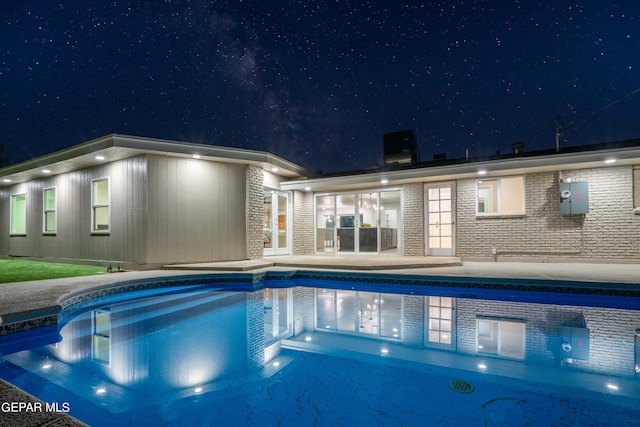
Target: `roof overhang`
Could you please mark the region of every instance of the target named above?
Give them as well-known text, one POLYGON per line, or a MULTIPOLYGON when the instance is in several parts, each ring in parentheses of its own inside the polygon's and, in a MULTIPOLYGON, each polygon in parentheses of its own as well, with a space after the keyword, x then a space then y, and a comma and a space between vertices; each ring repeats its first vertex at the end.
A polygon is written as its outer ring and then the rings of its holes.
POLYGON ((0 169, 0 185, 10 185, 48 176, 55 175, 146 154, 150 154, 173 157, 196 158, 204 160, 228 163, 247 164, 255 165, 287 179, 302 178, 305 174, 304 169, 300 166, 266 152, 165 140, 113 134, 103 137, 50 154, 0 169))
POLYGON ((281 189, 286 190, 301 190, 318 192, 333 191, 342 191, 354 189, 375 188, 400 185, 409 183, 443 181, 467 178, 475 178, 556 171, 566 171, 576 169, 597 168, 626 165, 640 165, 640 146, 617 148, 583 152, 559 153, 533 157, 513 157, 506 159, 501 159, 481 161, 473 161, 437 166, 391 170, 381 170, 367 173, 300 180, 293 180, 281 183, 281 189))

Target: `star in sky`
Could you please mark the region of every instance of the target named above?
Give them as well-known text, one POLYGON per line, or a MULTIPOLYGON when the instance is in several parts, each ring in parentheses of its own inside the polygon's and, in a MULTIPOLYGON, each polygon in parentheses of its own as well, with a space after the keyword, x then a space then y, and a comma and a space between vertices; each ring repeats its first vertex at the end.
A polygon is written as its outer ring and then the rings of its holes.
POLYGON ((640 108, 640 3, 627 0, 608 5, 596 0, 523 2, 467 1, 414 2, 326 1, 126 1, 33 0, 0 4, 3 23, 0 33, 0 123, 5 156, 15 163, 111 133, 118 133, 268 151, 314 170, 335 171, 361 168, 382 163, 382 134, 405 129, 415 129, 423 162, 442 152, 450 158, 494 153, 499 146, 505 153, 514 141, 524 141, 526 150, 555 147, 554 122, 561 117, 564 145, 577 145, 640 137, 637 113, 640 108))

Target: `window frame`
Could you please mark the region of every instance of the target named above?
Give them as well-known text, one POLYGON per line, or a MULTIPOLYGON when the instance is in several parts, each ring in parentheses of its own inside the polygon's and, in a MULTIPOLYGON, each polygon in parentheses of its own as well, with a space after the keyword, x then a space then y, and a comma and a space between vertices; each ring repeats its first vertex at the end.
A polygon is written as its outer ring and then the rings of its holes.
POLYGON ((26 190, 25 192, 17 193, 10 195, 10 213, 9 228, 10 236, 27 236, 27 195, 26 190), (24 229, 22 230, 14 231, 14 221, 16 220, 14 210, 15 202, 16 198, 21 196, 24 198, 24 212, 23 217, 24 229))
POLYGON ((56 185, 51 187, 47 187, 42 189, 43 201, 42 209, 43 215, 43 226, 42 230, 43 234, 52 235, 57 234, 57 189, 56 185), (54 191, 54 199, 53 201, 54 205, 52 209, 47 209, 46 199, 46 195, 48 191, 54 191), (51 214, 49 213, 53 213, 54 217, 54 224, 52 230, 48 230, 47 227, 48 222, 47 219, 47 214, 51 214))
POLYGON ((504 176, 481 178, 477 178, 475 182, 475 211, 477 217, 498 217, 513 216, 517 217, 526 215, 526 182, 525 175, 507 175, 509 176, 504 176), (502 181, 511 178, 521 178, 522 182, 522 197, 521 210, 514 212, 504 212, 502 208, 503 205, 502 200, 502 181), (479 184, 489 181, 497 181, 497 210, 492 212, 479 212, 480 192, 479 184))
POLYGON ((636 208, 640 209, 640 167, 634 167, 632 173, 633 195, 633 205, 634 209, 636 208))
POLYGON ((91 234, 109 234, 111 230, 111 219, 110 198, 111 196, 110 179, 109 177, 104 177, 91 180, 91 234), (107 185, 107 203, 96 203, 95 200, 96 195, 95 192, 95 184, 102 181, 106 181, 107 185), (97 229, 96 218, 96 210, 99 208, 107 208, 107 225, 106 229, 97 229))
POLYGON ((513 360, 526 360, 527 348, 527 322, 522 319, 500 318, 478 316, 476 319, 476 353, 478 356, 489 357, 494 357, 513 360), (507 323, 521 325, 522 327, 522 357, 510 356, 503 346, 504 335, 503 330, 503 325, 507 323), (480 322, 493 322, 497 324, 496 333, 495 340, 496 344, 496 348, 495 352, 491 351, 483 351, 482 345, 480 343, 480 337, 485 335, 481 335, 480 326, 480 322))
POLYGON ((91 317, 92 323, 92 348, 91 352, 92 356, 92 360, 105 365, 110 366, 111 358, 111 332, 112 326, 111 311, 107 309, 96 309, 91 311, 92 315, 91 317), (98 330, 98 317, 105 318, 108 323, 108 328, 98 330), (102 352, 105 346, 107 348, 106 355, 102 352), (104 332, 108 329, 108 334, 104 332))

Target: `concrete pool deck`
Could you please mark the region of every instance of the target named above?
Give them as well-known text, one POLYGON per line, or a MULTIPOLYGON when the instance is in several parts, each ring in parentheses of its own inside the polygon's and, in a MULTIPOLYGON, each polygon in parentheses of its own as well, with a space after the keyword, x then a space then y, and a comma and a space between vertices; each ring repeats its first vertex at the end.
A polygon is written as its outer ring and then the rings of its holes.
POLYGON ((180 278, 196 278, 212 274, 258 274, 268 271, 320 270, 343 271, 364 271, 368 273, 433 277, 483 278, 586 282, 592 287, 640 290, 640 264, 538 263, 510 262, 460 262, 459 258, 433 257, 364 256, 288 256, 266 258, 258 260, 173 265, 161 270, 131 271, 92 276, 0 284, 0 327, 38 316, 57 315, 61 308, 60 302, 69 296, 107 287, 148 280, 168 281, 180 278))
MULTIPOLYGON (((164 281, 205 279, 210 274, 252 275, 270 271, 285 272, 298 270, 339 271, 357 271, 376 274, 417 276, 429 278, 448 277, 469 278, 524 279, 556 282, 561 281, 572 281, 574 286, 623 289, 640 291, 640 265, 634 264, 535 263, 511 262, 462 262, 457 258, 370 256, 290 256, 266 258, 262 260, 174 265, 161 270, 135 271, 72 278, 0 284, 0 337, 4 326, 23 322, 29 319, 50 316, 55 323, 63 301, 71 296, 91 292, 95 290, 145 281, 164 281)), ((71 426, 85 425, 64 414, 54 413, 34 413, 29 415, 34 425, 71 426)), ((15 402, 33 402, 37 400, 0 379, 0 397, 2 401, 15 402)), ((14 414, 13 419, 6 418, 7 425, 23 425, 27 421, 26 414, 14 414)))

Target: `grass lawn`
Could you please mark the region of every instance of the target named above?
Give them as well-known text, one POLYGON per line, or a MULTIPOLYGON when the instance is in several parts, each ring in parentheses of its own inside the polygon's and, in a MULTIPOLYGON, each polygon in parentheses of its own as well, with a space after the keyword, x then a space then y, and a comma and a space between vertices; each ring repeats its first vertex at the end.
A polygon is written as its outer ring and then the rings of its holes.
POLYGON ((42 262, 14 259, 0 259, 0 284, 5 283, 50 279, 81 276, 95 275, 105 273, 106 269, 104 267, 96 266, 55 263, 42 262))

